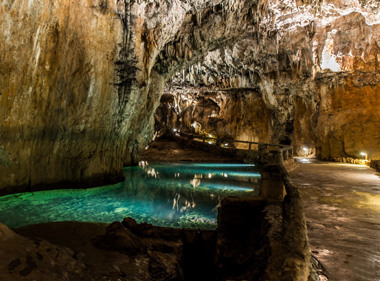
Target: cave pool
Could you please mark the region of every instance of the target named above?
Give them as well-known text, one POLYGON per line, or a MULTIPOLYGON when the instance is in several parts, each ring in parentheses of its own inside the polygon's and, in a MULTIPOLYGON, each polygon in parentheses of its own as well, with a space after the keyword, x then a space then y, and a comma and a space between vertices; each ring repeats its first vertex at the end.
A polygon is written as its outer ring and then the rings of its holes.
POLYGON ((150 164, 141 161, 139 166, 128 167, 124 168, 125 181, 120 183, 87 189, 64 189, 13 194, 0 197, 0 221, 12 228, 41 223, 63 221, 99 222, 110 223, 114 221, 120 221, 125 217, 133 217, 138 223, 145 222, 158 226, 177 227, 203 229, 216 229, 217 208, 221 199, 227 196, 257 196, 261 179, 256 167, 251 164, 190 163, 182 164, 150 164))

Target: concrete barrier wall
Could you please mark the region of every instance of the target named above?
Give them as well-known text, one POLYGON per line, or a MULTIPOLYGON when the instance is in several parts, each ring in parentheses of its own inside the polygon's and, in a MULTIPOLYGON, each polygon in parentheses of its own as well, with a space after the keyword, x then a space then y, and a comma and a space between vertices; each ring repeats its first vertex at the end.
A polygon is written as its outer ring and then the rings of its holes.
POLYGON ((373 168, 379 172, 380 172, 380 160, 371 160, 370 163, 370 167, 373 168))
POLYGON ((311 273, 311 253, 308 242, 306 221, 304 213, 303 204, 297 189, 293 184, 286 169, 282 165, 281 172, 283 181, 287 194, 284 199, 283 204, 283 218, 284 238, 289 250, 283 266, 282 281, 304 281, 308 280, 311 273))

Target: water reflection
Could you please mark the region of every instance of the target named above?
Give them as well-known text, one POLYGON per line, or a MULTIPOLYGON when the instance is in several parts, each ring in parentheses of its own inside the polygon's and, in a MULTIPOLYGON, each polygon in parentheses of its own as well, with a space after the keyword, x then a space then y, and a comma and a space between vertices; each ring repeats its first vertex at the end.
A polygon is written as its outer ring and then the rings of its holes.
POLYGON ((208 221, 207 225, 216 224, 216 218, 217 210, 223 197, 230 196, 253 196, 258 194, 258 187, 260 183, 260 177, 259 173, 255 171, 253 165, 227 164, 176 164, 172 165, 160 164, 153 165, 146 163, 137 167, 130 167, 125 169, 124 172, 126 179, 123 192, 123 196, 135 201, 145 201, 152 211, 149 215, 154 219, 171 222, 174 226, 194 223, 198 221, 208 221))
POLYGON ((136 167, 129 167, 124 169, 125 181, 114 185, 104 186, 88 189, 73 189, 22 193, 0 197, 0 221, 12 227, 17 227, 46 222, 71 220, 76 221, 112 222, 116 220, 120 221, 125 217, 132 217, 139 222, 145 222, 162 226, 200 228, 215 228, 216 224, 217 210, 222 199, 227 196, 248 196, 257 195, 260 182, 260 177, 252 165, 230 164, 217 164, 153 165, 145 162, 136 167))

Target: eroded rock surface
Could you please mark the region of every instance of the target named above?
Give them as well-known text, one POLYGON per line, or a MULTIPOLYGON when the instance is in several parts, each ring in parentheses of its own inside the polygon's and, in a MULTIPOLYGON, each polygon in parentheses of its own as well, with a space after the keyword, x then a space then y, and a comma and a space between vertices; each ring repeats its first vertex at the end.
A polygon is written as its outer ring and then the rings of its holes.
POLYGON ((0 262, 1 266, 0 273, 0 279, 5 281, 18 280, 81 280, 84 273, 85 265, 82 259, 82 256, 68 248, 55 245, 41 239, 27 239, 15 233, 3 224, 0 224, 0 262))
POLYGON ((180 91, 200 102, 199 111, 195 110, 193 116, 185 115, 181 124, 189 129, 189 122, 200 122, 203 130, 219 135, 249 140, 291 143, 299 153, 305 145, 316 150, 318 157, 329 159, 345 157, 358 158, 361 151, 365 150, 370 158, 380 158, 378 99, 380 76, 380 47, 379 2, 375 0, 286 0, 212 0, 172 1, 93 0, 76 3, 67 0, 9 1, 1 2, 0 71, 0 194, 38 188, 55 187, 93 186, 120 180, 122 165, 136 163, 144 149, 154 136, 154 115, 166 83, 169 88, 188 87, 180 91), (199 86, 207 89, 199 92, 199 86))
POLYGON ((165 79, 184 66, 196 62, 211 49, 235 40, 243 33, 248 23, 257 19, 260 13, 256 1, 206 0, 182 1, 140 1, 118 0, 74 2, 64 0, 58 1, 27 1, 16 0, 1 2, 0 73, 0 194, 55 185, 55 187, 92 186, 119 180, 122 176, 121 170, 123 165, 136 163, 141 153, 154 135, 154 111, 158 105, 165 79))
POLYGON ((155 113, 156 119, 156 130, 159 134, 174 130, 186 133, 193 133, 201 135, 207 135, 216 136, 226 139, 235 139, 247 141, 252 141, 271 142, 273 137, 272 125, 272 111, 267 107, 260 94, 251 90, 227 90, 210 91, 206 89, 197 89, 191 88, 184 91, 180 89, 176 90, 167 90, 162 98, 162 102, 155 113))
MULTIPOLYGON (((360 152, 365 150, 370 158, 379 158, 379 132, 374 128, 379 127, 379 114, 375 112, 378 107, 379 67, 379 38, 380 31, 379 18, 380 4, 376 1, 290 1, 272 1, 266 1, 266 11, 263 19, 258 25, 251 25, 246 34, 237 42, 226 47, 211 51, 201 63, 193 65, 186 70, 177 74, 171 81, 172 85, 192 88, 201 86, 207 88, 205 97, 218 90, 231 89, 242 94, 251 89, 260 94, 266 105, 265 109, 272 112, 269 134, 258 141, 264 142, 268 139, 282 143, 291 142, 298 153, 303 154, 302 148, 307 147, 323 159, 335 159, 345 157, 360 158, 360 152)), ((240 120, 232 120, 230 126, 241 126, 252 138, 258 134, 240 120)), ((249 121, 253 119, 249 112, 254 114, 255 108, 248 107, 243 111, 249 121)), ((178 97, 178 94, 169 87, 169 91, 178 97)), ((217 133, 217 125, 212 129, 217 133)), ((192 118, 197 121, 197 115, 192 118)))

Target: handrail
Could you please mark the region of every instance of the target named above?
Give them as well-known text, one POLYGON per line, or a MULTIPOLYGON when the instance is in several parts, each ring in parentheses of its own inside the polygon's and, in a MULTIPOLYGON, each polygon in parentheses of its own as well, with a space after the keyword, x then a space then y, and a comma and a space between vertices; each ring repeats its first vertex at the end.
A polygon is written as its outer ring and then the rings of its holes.
MULTIPOLYGON (((204 144, 204 142, 215 141, 216 145, 224 143, 241 143, 248 144, 249 146, 247 150, 250 152, 252 150, 252 145, 258 145, 259 151, 261 150, 260 147, 261 147, 265 148, 269 146, 274 147, 278 147, 278 151, 281 155, 284 161, 292 157, 293 155, 291 146, 287 146, 279 144, 265 143, 237 140, 231 139, 227 139, 215 137, 210 137, 205 134, 201 135, 190 134, 181 132, 175 132, 176 133, 173 135, 178 135, 192 140, 201 139, 204 144)), ((224 147, 227 149, 229 148, 224 147)))

